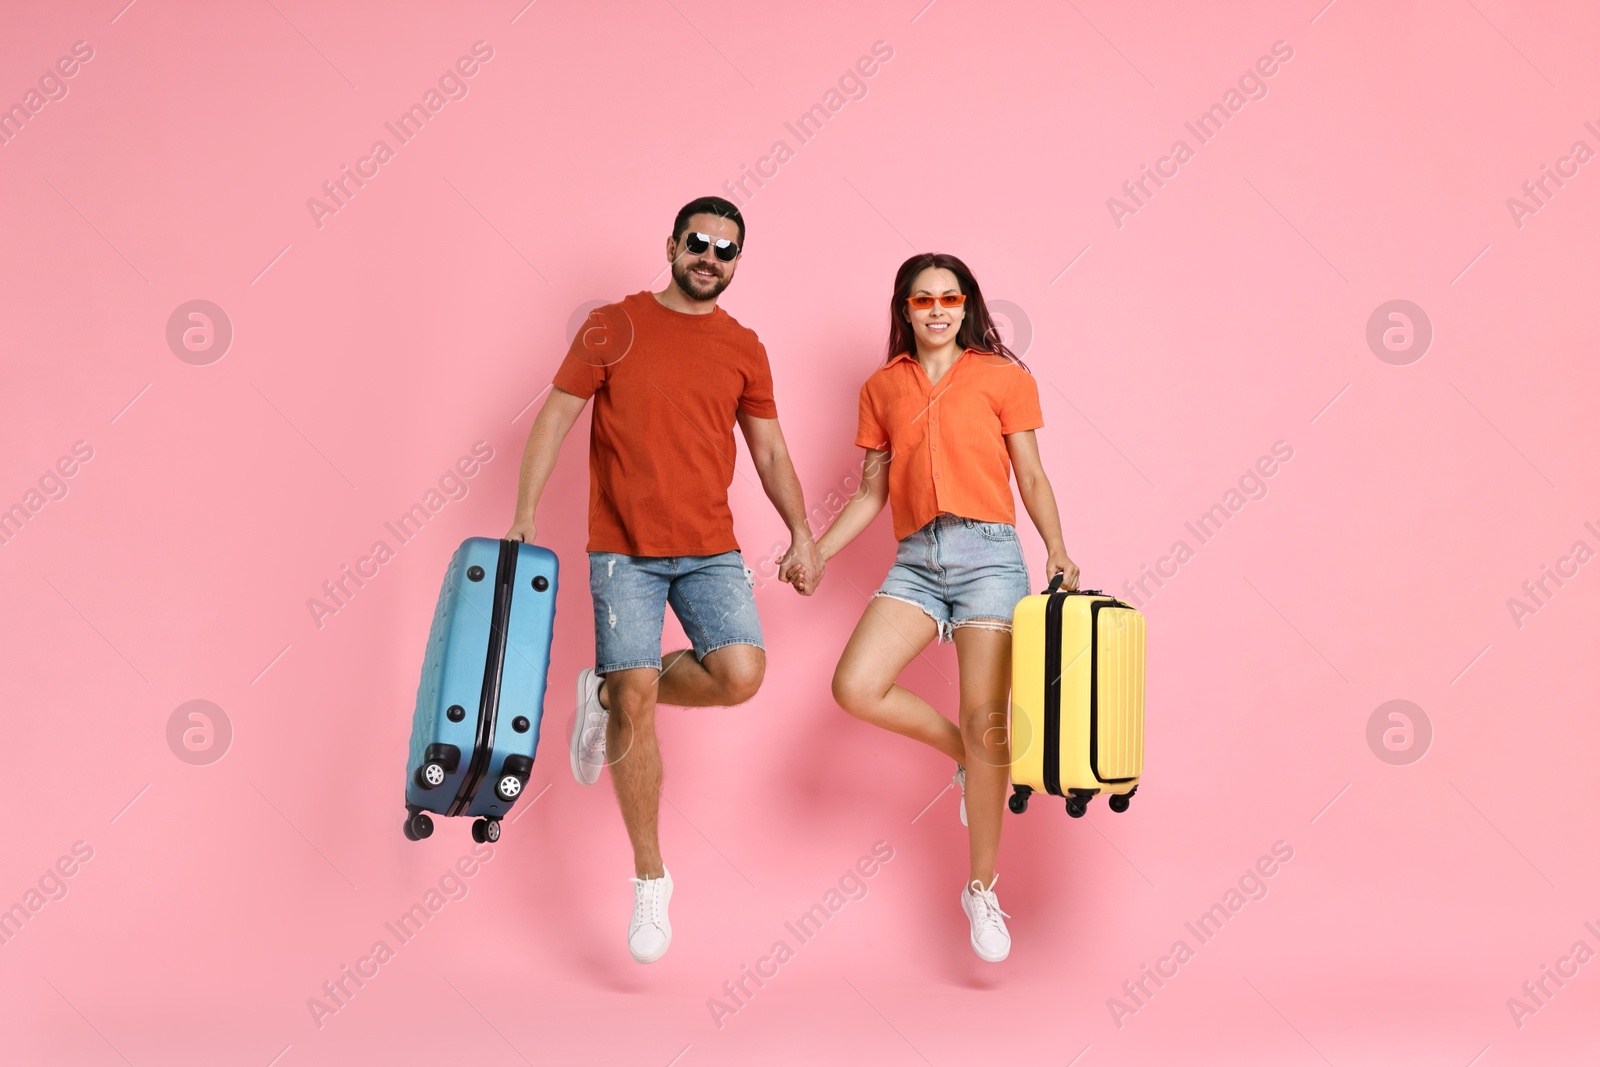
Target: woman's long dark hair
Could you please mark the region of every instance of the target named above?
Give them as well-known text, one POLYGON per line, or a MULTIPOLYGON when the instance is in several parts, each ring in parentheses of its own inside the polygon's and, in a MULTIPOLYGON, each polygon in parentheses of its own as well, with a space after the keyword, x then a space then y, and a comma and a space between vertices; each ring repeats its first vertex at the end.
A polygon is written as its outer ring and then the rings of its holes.
POLYGON ((978 284, 971 270, 956 256, 943 253, 920 253, 909 258, 897 270, 890 306, 890 329, 886 355, 886 363, 905 352, 915 356, 916 342, 912 327, 906 316, 908 309, 906 300, 911 294, 913 283, 921 272, 930 268, 948 269, 955 276, 960 290, 968 298, 963 306, 964 317, 956 339, 963 350, 970 348, 982 352, 1001 355, 1027 369, 1020 359, 1005 346, 991 318, 978 284))

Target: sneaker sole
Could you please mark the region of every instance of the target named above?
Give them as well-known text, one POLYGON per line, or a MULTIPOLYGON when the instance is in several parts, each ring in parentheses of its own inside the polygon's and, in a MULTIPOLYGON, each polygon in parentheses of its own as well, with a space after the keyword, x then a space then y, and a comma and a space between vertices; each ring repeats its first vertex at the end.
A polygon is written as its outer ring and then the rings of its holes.
MULTIPOLYGON (((1010 948, 1009 940, 1004 952, 996 956, 986 954, 980 947, 975 937, 969 936, 969 942, 975 954, 983 961, 993 963, 1003 962, 1008 957, 1010 948)), ((971 924, 971 916, 966 907, 965 901, 963 899, 963 910, 971 924)))
POLYGON ((569 760, 572 773, 577 782, 582 785, 594 785, 599 776, 599 767, 595 772, 594 777, 588 779, 584 776, 580 753, 582 745, 583 725, 587 718, 585 707, 588 701, 586 678, 587 671, 580 671, 576 688, 575 719, 569 739, 569 760))
POLYGON ((671 940, 670 926, 667 931, 667 940, 658 952, 647 957, 642 957, 633 953, 630 946, 630 955, 636 963, 643 964, 648 964, 656 962, 664 956, 670 946, 671 940))
POLYGON ((969 939, 975 953, 982 961, 993 963, 1003 962, 1009 956, 1009 945, 1006 951, 997 956, 986 955, 979 947, 976 941, 969 939))

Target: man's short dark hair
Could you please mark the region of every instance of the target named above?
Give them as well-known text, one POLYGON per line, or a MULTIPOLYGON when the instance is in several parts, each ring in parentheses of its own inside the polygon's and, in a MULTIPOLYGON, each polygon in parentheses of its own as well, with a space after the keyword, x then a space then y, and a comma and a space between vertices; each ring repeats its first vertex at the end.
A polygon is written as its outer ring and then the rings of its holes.
POLYGON ((711 214, 732 220, 738 228, 738 244, 743 247, 745 240, 745 225, 741 213, 733 203, 723 198, 715 196, 707 196, 695 199, 682 207, 677 214, 674 224, 673 235, 674 239, 681 238, 687 228, 689 219, 696 214, 711 214))

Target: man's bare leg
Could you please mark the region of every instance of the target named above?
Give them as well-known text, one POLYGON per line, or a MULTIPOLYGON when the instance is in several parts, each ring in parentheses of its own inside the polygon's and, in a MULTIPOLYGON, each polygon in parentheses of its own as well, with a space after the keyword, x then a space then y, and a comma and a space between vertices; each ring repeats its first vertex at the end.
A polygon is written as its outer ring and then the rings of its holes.
POLYGON ((655 728, 659 673, 653 668, 636 668, 606 674, 601 696, 610 707, 606 728, 606 749, 616 796, 634 853, 636 878, 660 878, 664 871, 658 839, 658 819, 662 774, 662 764, 655 728))
MULTIPOLYGON (((663 667, 658 679, 657 702, 691 707, 733 706, 751 699, 759 689, 763 679, 766 659, 764 650, 754 645, 732 644, 708 653, 704 660, 696 658, 691 648, 663 654, 663 667)), ((608 685, 602 685, 601 703, 608 711, 613 705, 608 685)))

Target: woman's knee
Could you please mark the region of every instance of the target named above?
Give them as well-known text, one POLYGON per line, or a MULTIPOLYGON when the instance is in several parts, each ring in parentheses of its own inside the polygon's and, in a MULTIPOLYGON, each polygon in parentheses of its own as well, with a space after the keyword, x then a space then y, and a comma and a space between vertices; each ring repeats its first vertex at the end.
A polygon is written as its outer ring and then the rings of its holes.
POLYGON ((971 708, 962 708, 960 715, 960 729, 965 747, 970 751, 981 751, 1002 756, 1007 751, 1006 702, 1001 701, 971 708))
POLYGON ((832 678, 832 694, 837 704, 848 713, 858 718, 869 718, 871 712, 883 695, 871 681, 841 664, 832 678))

